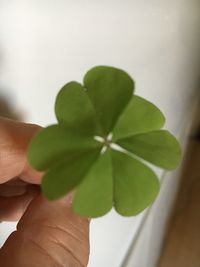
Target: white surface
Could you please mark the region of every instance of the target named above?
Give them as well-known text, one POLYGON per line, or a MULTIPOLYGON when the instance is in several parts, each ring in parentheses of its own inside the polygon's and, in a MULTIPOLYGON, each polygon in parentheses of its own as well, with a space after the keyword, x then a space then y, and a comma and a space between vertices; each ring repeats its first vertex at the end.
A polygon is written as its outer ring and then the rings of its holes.
POLYGON ((2 246, 4 242, 7 238, 11 232, 13 232, 16 228, 16 223, 12 222, 2 222, 0 226, 0 247, 2 246))
MULTIPOLYGON (((76 0, 61 0, 57 1, 49 0, 0 0, 0 81, 1 91, 6 91, 13 96, 13 104, 27 114, 27 121, 38 123, 44 125, 55 122, 53 111, 54 99, 59 88, 65 83, 71 80, 81 80, 86 70, 95 65, 104 64, 117 66, 128 71, 136 79, 136 93, 151 100, 161 108, 167 117, 167 126, 174 133, 178 135, 184 124, 184 113, 190 112, 191 104, 195 97, 199 75, 199 0, 184 1, 135 0, 101 0, 76 0)), ((122 261, 126 251, 140 224, 142 215, 136 218, 122 218, 113 212, 106 216, 94 221, 91 228, 91 250, 90 267, 118 267, 122 261)))

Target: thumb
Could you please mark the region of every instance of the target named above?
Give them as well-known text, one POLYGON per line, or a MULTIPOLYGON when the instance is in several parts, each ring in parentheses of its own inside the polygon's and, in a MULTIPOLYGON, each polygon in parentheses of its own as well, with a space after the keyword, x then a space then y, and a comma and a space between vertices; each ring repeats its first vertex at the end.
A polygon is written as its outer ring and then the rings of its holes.
POLYGON ((7 267, 14 267, 12 266, 21 267, 36 267, 40 266, 47 267, 82 267, 87 266, 89 254, 89 221, 79 217, 73 213, 70 207, 70 200, 67 198, 58 201, 50 202, 40 195, 34 200, 32 202, 19 222, 17 226, 17 231, 12 233, 0 251, 0 265, 7 267))

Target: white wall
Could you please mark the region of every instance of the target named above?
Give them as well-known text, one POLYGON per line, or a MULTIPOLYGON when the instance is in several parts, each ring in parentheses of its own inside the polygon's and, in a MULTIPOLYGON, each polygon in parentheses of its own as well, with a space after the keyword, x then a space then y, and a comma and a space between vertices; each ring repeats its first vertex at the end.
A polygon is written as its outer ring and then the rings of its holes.
MULTIPOLYGON (((196 95, 199 78, 199 60, 200 4, 199 0, 165 0, 123 0, 61 0, 57 1, 49 0, 0 0, 0 90, 12 97, 14 105, 26 113, 27 121, 46 125, 55 121, 53 110, 54 101, 56 94, 62 85, 71 80, 81 80, 86 70, 95 65, 104 64, 117 66, 128 71, 136 79, 136 93, 151 100, 163 110, 167 118, 167 127, 179 136, 181 131, 185 125, 185 113, 191 112, 191 107, 196 95)), ((93 221, 91 229, 92 252, 89 267, 119 267, 131 242, 135 235, 144 215, 134 218, 121 218, 114 211, 104 217, 93 221)), ((139 265, 135 262, 135 266, 142 267, 147 265, 139 265)))

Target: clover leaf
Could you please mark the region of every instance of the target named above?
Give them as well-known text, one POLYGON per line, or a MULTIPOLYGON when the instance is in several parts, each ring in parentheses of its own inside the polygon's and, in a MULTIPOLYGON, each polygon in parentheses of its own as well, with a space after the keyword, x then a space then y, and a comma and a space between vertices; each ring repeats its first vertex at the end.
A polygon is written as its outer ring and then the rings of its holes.
POLYGON ((93 217, 98 217, 107 213, 113 206, 118 213, 124 216, 134 216, 150 205, 155 199, 159 191, 159 181, 156 175, 146 162, 168 170, 175 169, 179 164, 181 157, 181 148, 175 137, 166 130, 160 129, 164 126, 165 118, 161 111, 154 105, 145 99, 134 94, 134 82, 130 76, 122 70, 113 67, 99 66, 93 68, 87 72, 84 78, 83 85, 74 81, 67 84, 60 90, 56 99, 55 110, 58 124, 49 126, 39 131, 31 141, 28 151, 28 158, 31 165, 36 169, 45 172, 41 185, 43 193, 49 200, 58 199, 74 189, 74 197, 72 207, 75 212, 82 216, 93 217))

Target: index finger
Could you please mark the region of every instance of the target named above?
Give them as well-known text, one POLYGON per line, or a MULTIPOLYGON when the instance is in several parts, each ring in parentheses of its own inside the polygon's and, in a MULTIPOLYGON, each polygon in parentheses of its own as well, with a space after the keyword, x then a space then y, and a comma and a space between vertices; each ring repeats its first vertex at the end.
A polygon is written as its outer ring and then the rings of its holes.
POLYGON ((16 177, 18 177, 23 180, 29 183, 39 184, 41 181, 42 173, 32 169, 28 162, 26 157, 28 145, 33 136, 39 131, 41 127, 37 125, 18 122, 0 117, 0 183, 4 183, 16 177))

